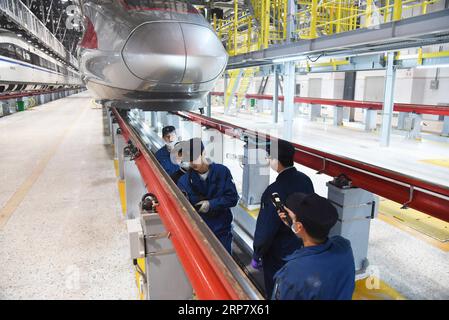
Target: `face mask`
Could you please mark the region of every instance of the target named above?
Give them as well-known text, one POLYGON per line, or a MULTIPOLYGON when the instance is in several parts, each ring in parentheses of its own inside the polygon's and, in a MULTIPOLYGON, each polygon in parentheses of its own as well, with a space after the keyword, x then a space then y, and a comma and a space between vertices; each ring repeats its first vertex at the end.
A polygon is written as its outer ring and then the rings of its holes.
POLYGON ((297 234, 296 230, 295 229, 295 224, 294 222, 291 226, 291 229, 293 233, 297 234))
POLYGON ((190 163, 188 162, 183 161, 180 163, 180 167, 185 170, 189 170, 190 168, 190 163))
POLYGON ((176 142, 168 142, 170 143, 166 143, 166 145, 168 150, 171 151, 174 149, 176 142))

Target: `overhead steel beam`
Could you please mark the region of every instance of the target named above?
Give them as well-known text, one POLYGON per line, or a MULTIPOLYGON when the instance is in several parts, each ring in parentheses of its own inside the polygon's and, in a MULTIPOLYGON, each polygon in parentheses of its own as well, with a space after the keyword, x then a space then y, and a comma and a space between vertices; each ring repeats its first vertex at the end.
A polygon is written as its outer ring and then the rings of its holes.
POLYGON ((306 59, 306 55, 343 56, 348 56, 365 53, 373 53, 397 50, 414 47, 444 43, 449 43, 449 9, 445 9, 440 11, 380 25, 378 29, 361 29, 342 33, 330 36, 324 36, 310 40, 302 40, 288 44, 273 46, 267 49, 248 53, 229 58, 228 69, 242 68, 246 67, 273 64, 275 60, 290 58, 306 59))

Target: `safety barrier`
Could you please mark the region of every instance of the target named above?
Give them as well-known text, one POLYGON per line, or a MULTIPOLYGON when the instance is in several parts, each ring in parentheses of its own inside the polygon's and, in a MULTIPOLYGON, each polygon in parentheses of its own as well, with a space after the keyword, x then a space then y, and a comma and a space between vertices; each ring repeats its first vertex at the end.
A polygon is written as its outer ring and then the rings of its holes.
MULTIPOLYGON (((383 103, 381 102, 360 101, 354 100, 332 99, 302 97, 296 96, 294 99, 294 103, 298 103, 313 104, 333 106, 368 109, 373 110, 383 110, 383 103)), ((438 115, 445 116, 449 116, 449 107, 433 105, 417 104, 395 103, 393 110, 397 112, 410 112, 420 114, 438 115)), ((247 94, 244 96, 248 99, 265 100, 273 100, 273 95, 247 94)), ((216 96, 223 96, 224 92, 212 92, 211 95, 216 96)), ((284 101, 284 96, 279 96, 279 101, 284 101)))

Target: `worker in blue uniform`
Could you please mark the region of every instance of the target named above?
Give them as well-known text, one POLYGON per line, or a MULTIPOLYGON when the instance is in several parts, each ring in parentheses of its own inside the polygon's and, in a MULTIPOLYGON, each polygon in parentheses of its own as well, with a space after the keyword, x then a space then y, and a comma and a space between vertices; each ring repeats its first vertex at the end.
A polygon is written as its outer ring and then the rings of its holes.
POLYGON ((278 214, 287 227, 289 223, 285 216, 290 216, 291 230, 303 241, 303 247, 297 250, 286 259, 286 264, 275 274, 275 286, 272 298, 278 300, 351 300, 355 286, 355 266, 353 254, 350 242, 341 236, 328 237, 330 229, 337 223, 338 214, 336 209, 329 200, 316 194, 307 195, 296 192, 287 199, 285 211, 278 214))
POLYGON ((167 173, 171 176, 179 170, 179 165, 176 161, 176 157, 172 157, 172 151, 178 139, 176 132, 176 128, 173 126, 167 126, 162 129, 162 137, 165 143, 165 146, 158 150, 155 154, 156 158, 167 173))
POLYGON ((231 253, 232 233, 231 226, 233 219, 231 208, 237 205, 239 197, 233 178, 229 169, 223 165, 212 162, 205 157, 204 152, 204 146, 200 138, 195 138, 183 143, 182 152, 182 157, 189 161, 190 170, 179 179, 178 186, 187 197, 190 202, 196 209, 199 214, 229 253, 231 253))
POLYGON ((273 278, 275 274, 285 263, 283 259, 292 253, 302 245, 299 239, 292 233, 290 229, 283 224, 279 217, 275 207, 272 202, 272 193, 278 193, 282 202, 285 202, 288 196, 296 192, 301 192, 307 194, 314 193, 312 181, 303 173, 297 170, 294 166, 294 161, 295 149, 291 143, 283 140, 273 140, 268 152, 268 158, 272 169, 278 173, 277 180, 267 188, 263 194, 261 200, 261 208, 257 220, 253 244, 254 253, 253 254, 252 267, 259 270, 263 268, 265 291, 268 299, 271 295, 274 284, 273 278))

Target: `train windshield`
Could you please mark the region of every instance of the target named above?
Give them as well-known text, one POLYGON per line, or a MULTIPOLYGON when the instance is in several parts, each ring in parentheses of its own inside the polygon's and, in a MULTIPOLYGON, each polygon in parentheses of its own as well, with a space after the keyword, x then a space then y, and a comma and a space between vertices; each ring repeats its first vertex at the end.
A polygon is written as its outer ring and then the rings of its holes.
POLYGON ((134 11, 169 11, 179 13, 191 13, 200 14, 190 3, 186 1, 174 0, 121 0, 122 3, 127 10, 134 11))

